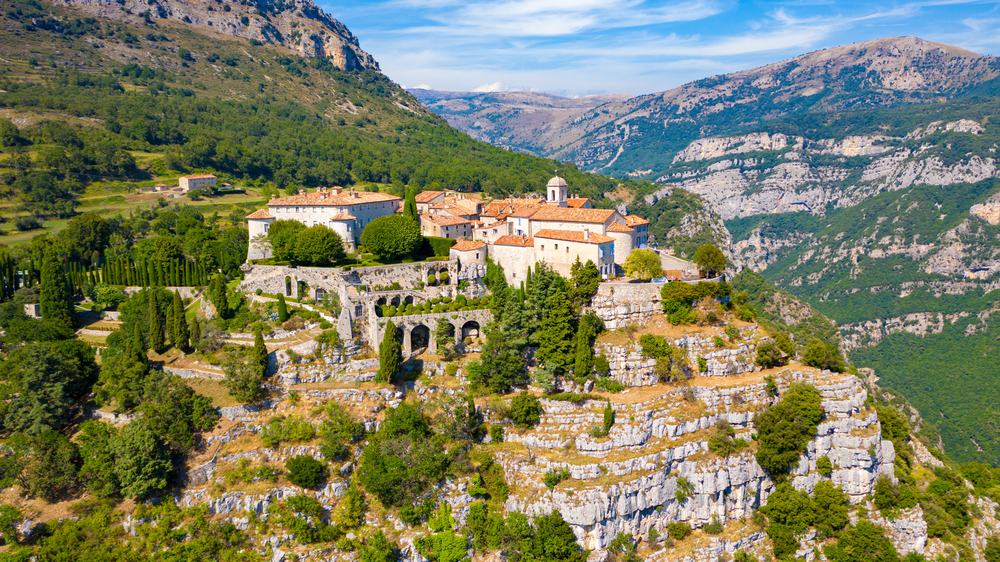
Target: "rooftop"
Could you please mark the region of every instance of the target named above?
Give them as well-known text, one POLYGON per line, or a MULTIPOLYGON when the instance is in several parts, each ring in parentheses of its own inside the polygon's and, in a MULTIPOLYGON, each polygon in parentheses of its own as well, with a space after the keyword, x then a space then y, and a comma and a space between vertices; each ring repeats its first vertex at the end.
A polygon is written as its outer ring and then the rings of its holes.
POLYGON ((590 198, 570 197, 566 201, 568 207, 573 208, 583 208, 587 206, 590 202, 590 198))
POLYGON ((635 229, 629 227, 619 223, 614 223, 608 228, 608 232, 635 232, 635 229))
POLYGON ((458 217, 427 214, 420 215, 421 220, 426 220, 440 226, 449 226, 465 224, 470 224, 469 220, 458 217))
POLYGON ((505 235, 498 238, 493 244, 496 245, 520 246, 527 247, 533 247, 534 243, 534 238, 515 235, 505 235))
POLYGON ((262 208, 245 217, 247 219, 271 219, 276 217, 269 214, 268 209, 262 208))
POLYGON ((454 251, 468 251, 477 250, 482 248, 486 246, 485 242, 478 241, 460 240, 454 245, 450 249, 454 251))
POLYGON ((209 174, 205 174, 201 175, 196 175, 182 176, 182 179, 207 179, 210 178, 215 180, 216 176, 209 174))
POLYGON ((435 199, 440 196, 445 194, 445 191, 424 191, 415 195, 415 202, 420 203, 427 203, 435 199))
POLYGON ((574 222, 598 224, 604 224, 616 211, 612 209, 582 209, 563 208, 552 205, 548 205, 543 207, 531 216, 532 221, 551 221, 574 222))
POLYGON ((646 225, 650 224, 650 222, 634 214, 630 214, 625 217, 627 226, 635 226, 646 225))
POLYGON ((569 231, 550 229, 545 229, 538 231, 535 235, 536 238, 541 238, 595 244, 614 242, 613 238, 608 236, 596 233, 576 231, 569 231))
POLYGON ((322 190, 320 191, 272 199, 268 202, 268 206, 287 206, 291 205, 306 206, 345 206, 392 201, 399 201, 400 197, 384 193, 376 192, 346 191, 322 190))

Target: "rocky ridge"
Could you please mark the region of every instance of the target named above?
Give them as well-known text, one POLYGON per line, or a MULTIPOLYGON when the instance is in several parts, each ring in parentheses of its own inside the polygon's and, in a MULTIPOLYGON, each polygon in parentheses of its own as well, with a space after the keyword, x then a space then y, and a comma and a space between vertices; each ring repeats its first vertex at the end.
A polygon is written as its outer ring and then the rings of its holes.
POLYGON ((140 23, 147 17, 151 20, 173 20, 196 28, 202 33, 233 36, 283 46, 303 56, 328 58, 335 66, 343 70, 366 69, 380 70, 378 64, 372 56, 361 49, 358 40, 345 25, 324 12, 311 0, 269 0, 253 3, 211 2, 204 3, 187 0, 53 0, 57 3, 76 8, 87 14, 108 19, 140 23))

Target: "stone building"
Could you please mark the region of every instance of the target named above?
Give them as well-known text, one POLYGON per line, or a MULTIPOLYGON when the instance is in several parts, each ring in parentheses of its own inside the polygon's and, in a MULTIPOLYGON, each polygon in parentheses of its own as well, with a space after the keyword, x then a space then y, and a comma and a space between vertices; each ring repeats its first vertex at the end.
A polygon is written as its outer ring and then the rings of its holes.
MULTIPOLYGON (((395 214, 401 205, 401 198, 389 194, 373 192, 346 191, 339 187, 321 188, 311 194, 301 189, 298 195, 279 198, 273 195, 265 209, 261 209, 246 217, 251 241, 260 234, 267 234, 270 224, 277 220, 295 220, 309 226, 324 225, 340 235, 350 252, 357 246, 362 230, 373 220, 383 216, 395 214)), ((247 259, 258 259, 270 257, 265 249, 256 248, 251 243, 247 259)))
POLYGON ((451 216, 428 214, 420 214, 419 218, 421 234, 425 236, 438 237, 456 239, 472 238, 472 222, 464 218, 451 216))
POLYGON ((217 186, 217 178, 213 175, 192 175, 190 176, 183 176, 179 178, 179 186, 182 192, 186 193, 194 189, 200 189, 204 187, 217 186))

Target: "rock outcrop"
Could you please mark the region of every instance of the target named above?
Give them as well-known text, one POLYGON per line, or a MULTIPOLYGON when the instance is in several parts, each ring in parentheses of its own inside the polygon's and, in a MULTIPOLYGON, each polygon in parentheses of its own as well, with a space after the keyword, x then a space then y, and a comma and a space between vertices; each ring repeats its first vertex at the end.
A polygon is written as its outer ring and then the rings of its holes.
POLYGON ((372 56, 361 49, 357 39, 346 26, 324 12, 311 0, 293 0, 289 2, 268 0, 252 3, 205 3, 188 0, 54 0, 59 3, 79 9, 88 14, 114 20, 140 22, 147 17, 152 20, 171 20, 197 27, 201 32, 234 36, 284 46, 303 56, 327 58, 338 68, 343 70, 368 69, 379 70, 378 64, 372 56))

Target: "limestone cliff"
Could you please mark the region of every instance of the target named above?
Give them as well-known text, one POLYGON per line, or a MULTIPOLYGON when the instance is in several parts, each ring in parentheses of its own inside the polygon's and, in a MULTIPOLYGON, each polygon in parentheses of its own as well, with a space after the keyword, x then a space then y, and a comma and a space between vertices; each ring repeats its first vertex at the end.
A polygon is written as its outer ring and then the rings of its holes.
POLYGON ((196 2, 189 0, 54 0, 54 2, 76 8, 87 14, 109 19, 138 23, 147 19, 151 21, 168 20, 193 26, 203 33, 234 36, 284 46, 303 56, 328 58, 338 69, 347 70, 367 68, 378 70, 378 64, 371 55, 362 50, 356 37, 342 23, 325 13, 311 0, 269 0, 253 3, 245 3, 222 1, 196 2))

